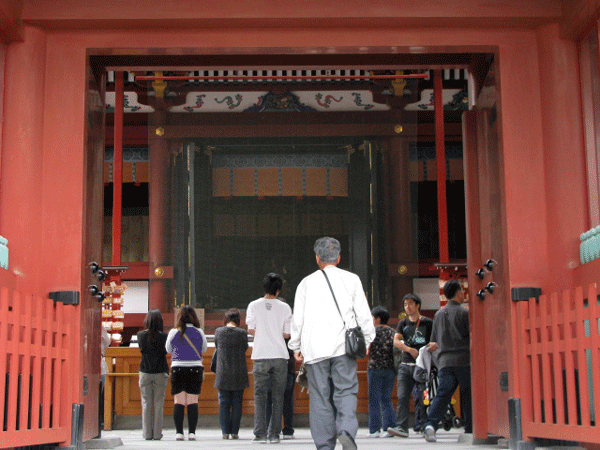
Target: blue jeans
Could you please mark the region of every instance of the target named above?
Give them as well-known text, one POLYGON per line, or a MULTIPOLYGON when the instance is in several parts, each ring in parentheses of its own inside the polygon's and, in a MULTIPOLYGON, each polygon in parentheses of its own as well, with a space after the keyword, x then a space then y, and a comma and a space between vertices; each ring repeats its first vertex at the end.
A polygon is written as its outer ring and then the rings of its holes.
POLYGON ((369 369, 367 373, 368 379, 369 420, 369 427, 370 433, 374 433, 382 429, 382 423, 384 431, 395 426, 395 414, 391 398, 396 374, 393 369, 369 369))
MULTIPOLYGON (((295 374, 288 372, 283 401, 283 420, 284 426, 282 430, 283 435, 288 435, 292 436, 294 433, 293 423, 294 409, 294 398, 295 378, 295 374)), ((272 411, 272 389, 270 385, 267 394, 266 420, 269 424, 272 411)))
POLYGON ((437 430, 440 422, 443 418, 451 401, 451 399, 457 387, 460 386, 460 401, 465 429, 465 433, 472 433, 472 416, 471 393, 471 380, 470 365, 463 367, 445 367, 439 370, 438 375, 439 384, 437 392, 435 397, 431 403, 428 414, 427 421, 424 426, 432 425, 437 430))
POLYGON ((240 424, 242 416, 242 403, 244 390, 229 391, 223 390, 218 390, 219 412, 219 418, 222 434, 226 435, 230 434, 235 435, 239 434, 240 424))

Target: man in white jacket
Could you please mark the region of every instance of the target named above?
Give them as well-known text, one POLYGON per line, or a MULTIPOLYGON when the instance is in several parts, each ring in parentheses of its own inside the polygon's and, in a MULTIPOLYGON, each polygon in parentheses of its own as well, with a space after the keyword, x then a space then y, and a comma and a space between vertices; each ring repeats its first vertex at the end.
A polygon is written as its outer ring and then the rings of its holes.
POLYGON ((311 435, 318 450, 334 450, 338 438, 344 450, 353 450, 357 448, 354 439, 359 426, 356 416, 358 386, 357 361, 345 355, 345 330, 358 324, 363 330, 367 348, 375 337, 375 330, 361 281, 357 275, 337 267, 340 261, 340 242, 333 238, 323 237, 316 241, 314 249, 319 270, 304 278, 299 285, 296 292, 291 330, 291 338, 288 344, 296 359, 306 364, 309 386, 309 411, 311 435), (338 311, 333 294, 339 307, 338 311))

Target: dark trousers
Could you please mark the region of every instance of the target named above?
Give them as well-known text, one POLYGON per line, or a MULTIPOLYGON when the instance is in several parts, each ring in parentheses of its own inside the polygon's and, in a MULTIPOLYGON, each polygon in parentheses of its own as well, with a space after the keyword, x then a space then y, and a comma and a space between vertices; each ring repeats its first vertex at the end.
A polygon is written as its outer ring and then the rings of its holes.
MULTIPOLYGON (((283 408, 283 421, 284 425, 282 431, 283 435, 293 435, 294 433, 293 423, 294 409, 294 397, 295 377, 295 373, 288 373, 287 376, 286 385, 284 393, 283 408)), ((272 411, 271 386, 269 388, 267 394, 267 399, 266 420, 269 424, 272 411)))
POLYGON ((400 428, 408 432, 409 425, 410 398, 413 392, 413 389, 416 385, 415 408, 415 424, 418 428, 420 424, 419 415, 416 413, 423 408, 423 399, 424 383, 417 383, 413 377, 414 365, 401 364, 398 368, 397 379, 397 396, 396 425, 400 428))
POLYGON ((462 410, 465 429, 465 433, 472 433, 472 415, 471 392, 471 380, 470 365, 463 367, 445 367, 439 370, 438 375, 439 382, 437 393, 431 404, 428 414, 427 421, 424 426, 432 425, 437 430, 440 422, 443 418, 451 401, 453 395, 457 387, 460 386, 460 399, 462 410))

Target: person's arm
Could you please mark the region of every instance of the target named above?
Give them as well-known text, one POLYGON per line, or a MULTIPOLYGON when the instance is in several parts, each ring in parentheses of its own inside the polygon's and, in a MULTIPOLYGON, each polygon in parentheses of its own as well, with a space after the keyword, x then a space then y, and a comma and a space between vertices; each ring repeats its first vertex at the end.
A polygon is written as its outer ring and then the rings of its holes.
POLYGON ((177 329, 171 329, 168 334, 165 346, 167 353, 172 353, 172 347, 171 342, 177 331, 177 329))
POLYGON ((438 348, 437 341, 438 337, 437 326, 439 320, 439 316, 437 312, 433 320, 432 329, 429 343, 427 346, 429 351, 431 352, 435 352, 438 348))
POLYGON ((418 355, 418 350, 415 349, 406 345, 403 340, 403 335, 400 333, 396 332, 394 336, 394 338, 393 345, 400 350, 409 353, 415 360, 418 355))
POLYGON ((243 337, 244 349, 247 350, 249 346, 248 342, 248 338, 247 334, 244 329, 243 337))
POLYGON ((465 314, 463 314, 464 318, 463 329, 464 337, 468 339, 470 334, 469 314, 467 310, 465 314))
POLYGON ((104 350, 110 346, 111 340, 110 336, 107 331, 105 327, 101 324, 101 343, 103 353, 105 351, 104 350))
POLYGON ((306 297, 306 284, 304 280, 298 285, 295 296, 293 312, 290 323, 290 339, 288 343, 288 348, 294 352, 294 356, 297 361, 302 361, 303 358, 300 352, 301 344, 301 337, 304 319, 304 312, 306 297))
POLYGON ((137 341, 139 350, 143 353, 145 350, 146 352, 146 344, 144 338, 143 340, 144 333, 145 335, 144 331, 141 331, 137 333, 137 341))
POLYGON ((202 348, 201 352, 203 353, 207 351, 208 345, 207 340, 204 332, 202 329, 198 328, 199 332, 200 331, 202 338, 202 348))
POLYGON ((253 303, 250 303, 247 309, 246 314, 246 321, 248 329, 248 333, 253 336, 255 335, 255 329, 256 325, 255 320, 253 303))
POLYGON ((292 311, 290 307, 286 303, 286 318, 284 322, 283 336, 286 340, 290 338, 291 329, 292 311))

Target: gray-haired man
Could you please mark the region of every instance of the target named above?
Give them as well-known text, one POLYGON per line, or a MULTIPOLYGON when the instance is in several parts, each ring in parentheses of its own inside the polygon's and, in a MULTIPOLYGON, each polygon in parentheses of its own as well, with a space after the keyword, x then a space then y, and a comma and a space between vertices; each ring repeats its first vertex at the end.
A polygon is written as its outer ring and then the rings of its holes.
POLYGON ((357 449, 354 439, 359 426, 356 416, 358 386, 357 361, 345 355, 345 330, 358 324, 363 330, 367 348, 376 335, 368 305, 359 276, 336 267, 340 261, 340 242, 333 238, 323 237, 316 241, 314 249, 319 270, 304 278, 299 285, 296 292, 289 347, 298 361, 305 361, 309 384, 309 412, 311 435, 318 450, 333 450, 338 438, 345 450, 357 449), (334 292, 339 308, 339 313, 331 291, 334 292), (330 289, 327 280, 332 284, 330 289))

